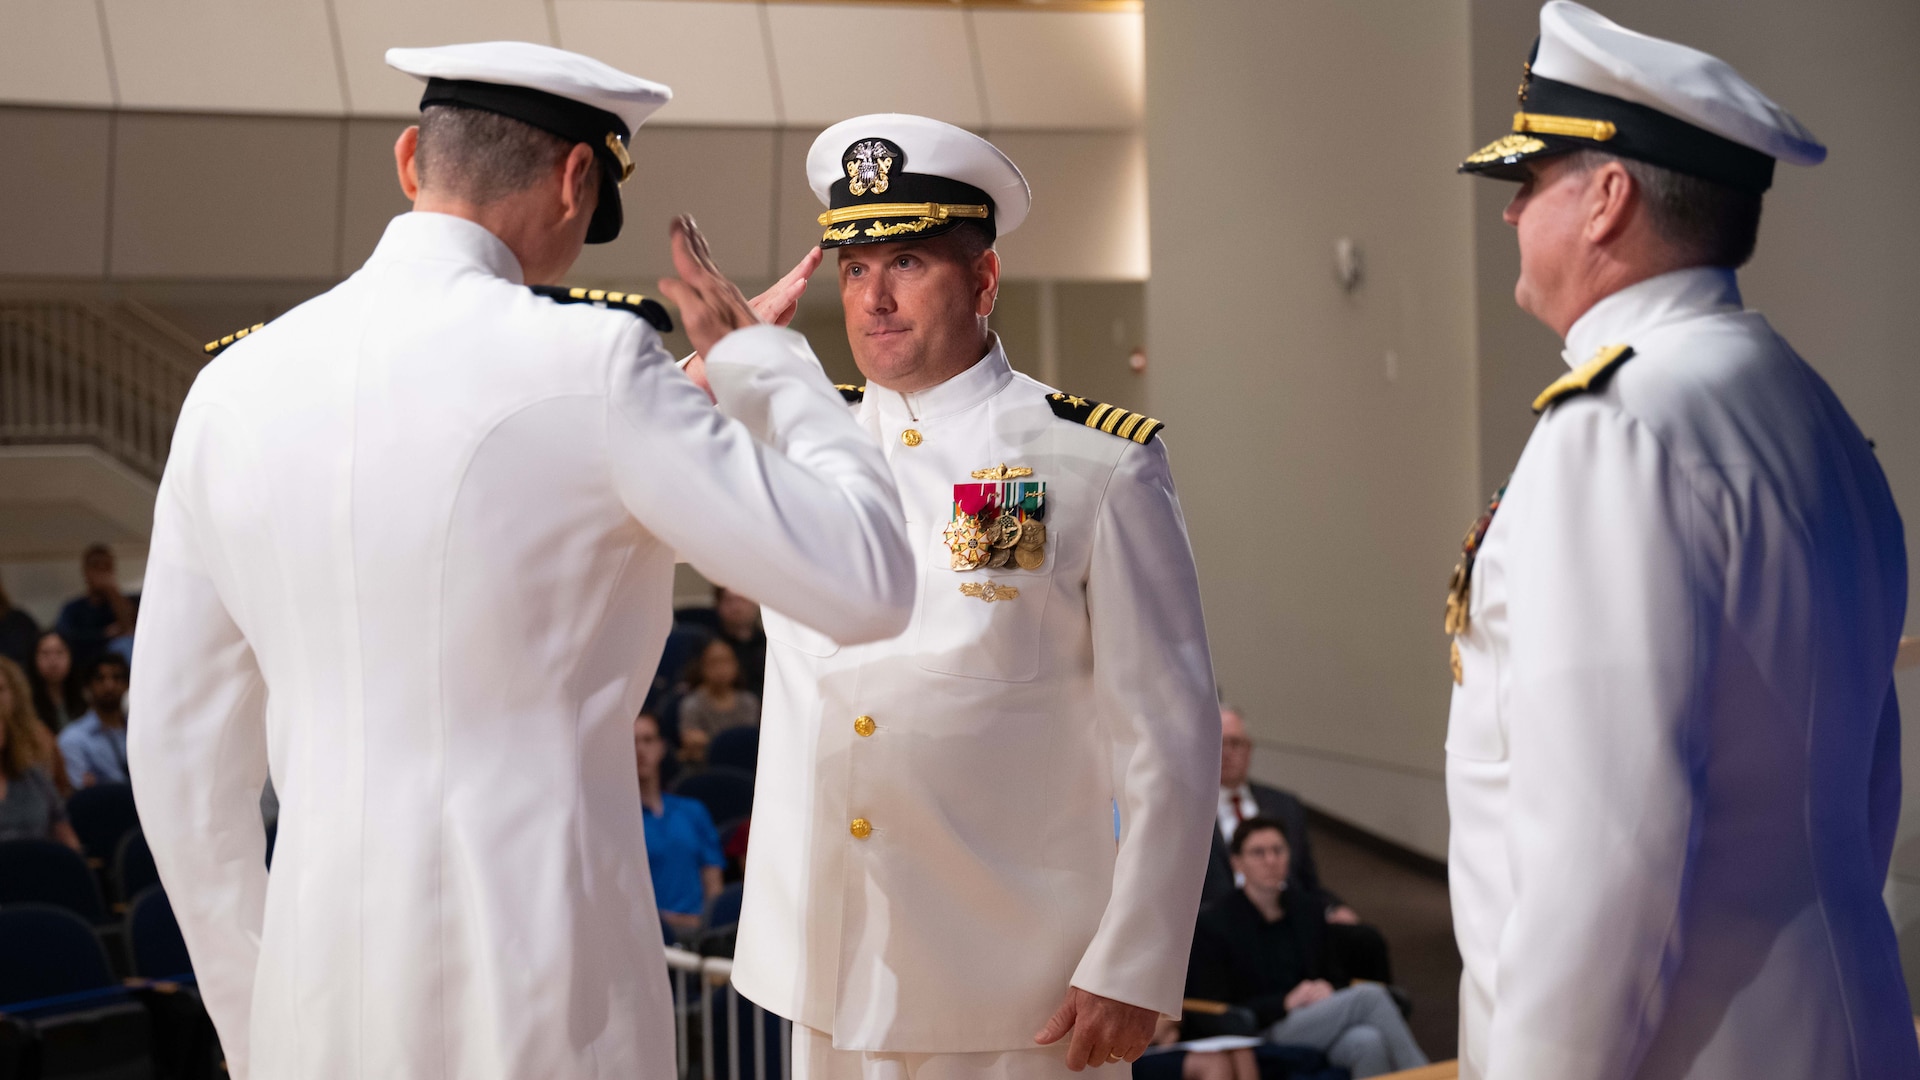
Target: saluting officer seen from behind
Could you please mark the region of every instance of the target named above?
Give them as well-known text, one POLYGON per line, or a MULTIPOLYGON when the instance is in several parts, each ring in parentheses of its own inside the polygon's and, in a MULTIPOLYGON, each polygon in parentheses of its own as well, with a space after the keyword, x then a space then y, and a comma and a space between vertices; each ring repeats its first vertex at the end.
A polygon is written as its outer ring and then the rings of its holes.
POLYGON ((338 286, 236 342, 201 372, 184 404, 158 497, 143 611, 130 754, 142 822, 235 1078, 454 1077, 471 1080, 675 1075, 671 1007, 629 734, 669 627, 676 552, 712 579, 798 613, 830 641, 887 638, 906 624, 914 585, 898 500, 885 463, 797 334, 759 322, 686 221, 672 232, 678 280, 663 283, 706 358, 711 399, 662 348, 658 303, 579 290, 588 303, 561 303, 526 286, 555 284, 587 243, 616 236, 631 134, 668 91, 580 55, 518 42, 389 51, 388 63, 426 81, 422 120, 395 147, 399 178, 415 209, 394 219, 366 265, 338 286), (268 877, 257 801, 269 773, 281 803, 272 877, 268 877))
POLYGON ((833 250, 851 349, 867 384, 846 389, 854 418, 883 449, 902 496, 921 589, 905 633, 867 646, 841 647, 800 625, 805 611, 768 604, 769 657, 758 788, 734 983, 750 999, 795 1022, 795 1075, 810 1080, 903 1080, 924 1066, 928 1076, 1039 1078, 1138 1057, 1161 1014, 1177 1016, 1216 802, 1220 727, 1196 575, 1157 419, 1057 391, 1015 371, 989 324, 1002 269, 993 241, 1027 216, 1030 192, 1019 170, 992 144, 946 123, 908 115, 869 115, 831 126, 811 147, 807 178, 824 204, 823 243, 833 250))
POLYGON ((1735 272, 1750 256, 1776 161, 1815 165, 1826 151, 1802 125, 1716 57, 1631 31, 1569 1, 1547 3, 1512 132, 1468 159, 1462 170, 1520 182, 1506 213, 1521 248, 1517 303, 1565 338, 1568 372, 1533 402, 1541 416, 1506 487, 1471 532, 1447 607, 1455 683, 1447 742, 1452 903, 1462 959, 1462 1076, 1498 1080, 1913 1078, 1920 1065, 1893 927, 1882 900, 1899 808, 1899 715, 1891 678, 1907 593, 1902 525, 1873 449, 1823 380, 1740 295, 1735 272))

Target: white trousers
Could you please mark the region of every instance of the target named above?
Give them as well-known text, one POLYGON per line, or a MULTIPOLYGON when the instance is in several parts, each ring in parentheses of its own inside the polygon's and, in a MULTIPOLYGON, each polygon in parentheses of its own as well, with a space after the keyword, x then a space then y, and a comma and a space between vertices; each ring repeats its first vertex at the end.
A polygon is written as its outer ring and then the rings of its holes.
POLYGON ((1131 1072, 1127 1064, 1102 1072, 1090 1069, 1076 1076, 1066 1067, 1066 1052, 1071 1036, 1050 1046, 1006 1051, 935 1054, 844 1050, 833 1048, 831 1035, 796 1023, 793 1027, 792 1080, 1110 1080, 1124 1080, 1131 1072))

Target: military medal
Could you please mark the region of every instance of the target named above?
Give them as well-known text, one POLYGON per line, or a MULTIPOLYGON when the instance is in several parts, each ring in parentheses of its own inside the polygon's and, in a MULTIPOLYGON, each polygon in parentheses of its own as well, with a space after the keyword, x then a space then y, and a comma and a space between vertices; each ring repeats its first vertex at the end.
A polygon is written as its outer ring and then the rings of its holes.
POLYGON ((1463 671, 1458 638, 1469 630, 1472 574, 1477 554, 1501 504, 1507 485, 1503 484, 1494 495, 1486 511, 1476 520, 1463 541, 1461 558, 1451 576, 1445 612, 1444 629, 1453 638, 1450 648, 1450 668, 1456 685, 1463 683, 1463 671))
POLYGON ((943 534, 954 570, 1003 569, 1013 566, 1029 571, 1039 569, 1045 562, 1045 483, 1021 480, 1032 475, 1031 468, 1002 465, 972 472, 974 478, 985 482, 954 485, 951 521, 943 534))

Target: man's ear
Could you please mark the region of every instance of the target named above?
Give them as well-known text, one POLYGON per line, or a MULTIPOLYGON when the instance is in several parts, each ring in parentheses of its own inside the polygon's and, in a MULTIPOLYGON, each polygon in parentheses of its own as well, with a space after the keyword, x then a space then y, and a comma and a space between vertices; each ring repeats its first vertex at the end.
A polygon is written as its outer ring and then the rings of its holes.
POLYGON ((586 143, 574 144, 561 166, 561 205, 563 221, 572 221, 578 217, 591 215, 597 206, 597 201, 594 197, 598 187, 598 165, 593 151, 586 143))
POLYGON ((997 251, 990 248, 981 254, 975 266, 976 280, 976 315, 980 317, 990 316, 995 306, 1001 272, 1001 264, 997 251))
POLYGON ((405 197, 411 202, 417 200, 420 186, 417 165, 417 154, 420 131, 418 125, 412 125, 403 131, 396 142, 394 152, 399 183, 405 197))
POLYGON ((1632 176, 1619 161, 1607 161, 1594 169, 1587 180, 1587 221, 1583 231, 1588 242, 1600 245, 1616 240, 1627 228, 1641 194, 1632 176))

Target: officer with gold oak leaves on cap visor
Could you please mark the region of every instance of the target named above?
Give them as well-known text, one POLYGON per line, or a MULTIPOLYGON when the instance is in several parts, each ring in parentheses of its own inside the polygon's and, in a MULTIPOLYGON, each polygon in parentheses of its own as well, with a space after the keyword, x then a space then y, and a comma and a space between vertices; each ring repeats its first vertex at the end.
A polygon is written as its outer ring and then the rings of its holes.
POLYGON ((1792 117, 1715 56, 1628 30, 1575 3, 1546 3, 1512 132, 1469 158, 1462 169, 1520 181, 1506 215, 1520 243, 1519 305, 1565 338, 1567 372, 1532 403, 1541 416, 1504 491, 1471 531, 1446 609, 1455 681, 1446 747, 1451 829, 1449 879, 1461 958, 1461 1076, 1478 1080, 1914 1080, 1920 1063, 1894 929, 1882 899, 1900 804, 1900 726, 1892 673, 1908 590, 1901 522, 1870 445, 1817 372, 1741 297, 1735 270, 1749 258, 1776 160, 1814 165, 1826 150, 1792 117))
MULTIPOLYGON (((906 622, 914 586, 897 497, 885 464, 797 333, 761 324, 685 220, 671 231, 678 280, 662 283, 708 363, 711 398, 678 369, 659 341, 660 307, 619 294, 593 305, 527 288, 558 283, 583 246, 616 234, 629 135, 667 96, 665 88, 560 49, 511 42, 389 52, 389 63, 426 81, 422 119, 395 146, 400 181, 415 208, 393 219, 368 263, 341 284, 239 340, 201 371, 184 405, 158 496, 140 636, 129 753, 143 825, 234 1078, 552 1080, 676 1075, 672 1013, 629 735, 669 626, 675 553, 712 579, 800 614, 826 640, 857 642, 895 635, 906 622), (269 773, 282 802, 272 875, 266 871, 257 800, 269 773)), ((800 275, 764 303, 789 304, 800 275)))
POLYGON ((1055 390, 1015 371, 990 322, 1002 270, 993 242, 1027 216, 1030 195, 1020 171, 991 144, 957 127, 914 115, 872 115, 834 124, 809 152, 808 179, 823 203, 822 243, 833 251, 851 350, 867 384, 845 387, 850 414, 884 453, 901 494, 920 587, 911 623, 896 637, 865 645, 837 644, 804 626, 805 611, 767 602, 769 653, 753 830, 733 981, 743 995, 795 1022, 793 1072, 805 1080, 905 1080, 910 1076, 1034 1080, 1105 1065, 1121 1074, 1149 1043, 1158 1015, 1177 1015, 1213 821, 1221 733, 1195 571, 1157 419, 1055 390))

